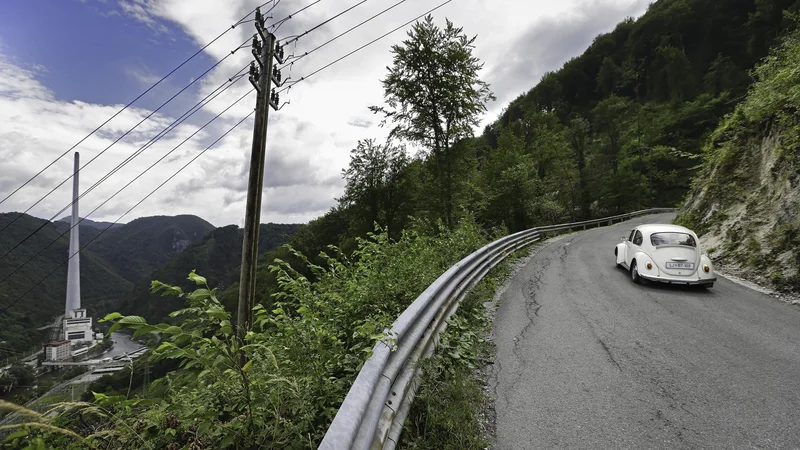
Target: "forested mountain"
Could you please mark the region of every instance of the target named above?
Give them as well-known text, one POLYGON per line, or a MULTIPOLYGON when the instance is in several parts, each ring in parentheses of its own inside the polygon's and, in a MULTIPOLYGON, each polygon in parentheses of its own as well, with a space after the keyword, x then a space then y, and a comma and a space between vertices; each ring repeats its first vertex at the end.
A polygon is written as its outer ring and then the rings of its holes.
MULTIPOLYGON (((229 285, 235 281, 231 275, 241 263, 241 233, 235 225, 216 229, 200 217, 185 215, 146 217, 106 229, 111 223, 97 222, 84 227, 85 219, 80 225, 81 246, 87 246, 81 253, 81 286, 82 304, 97 316, 119 308, 126 299, 142 298, 147 301, 151 275, 166 279, 184 278, 194 268, 207 270, 213 280, 220 280, 229 285), (235 236, 225 239, 231 232, 235 236)), ((46 335, 35 330, 63 313, 66 291, 67 263, 56 269, 68 257, 69 237, 69 224, 62 221, 50 222, 24 214, 0 235, 0 341, 14 342, 21 351, 40 344, 46 335), (41 280, 41 284, 7 310, 2 310, 41 280), (40 226, 44 227, 16 249, 17 244, 40 226), (25 263, 42 249, 42 253, 25 263)), ((298 225, 261 224, 260 247, 262 251, 272 250, 286 241, 285 235, 293 234, 298 225)), ((0 214, 0 229, 13 220, 19 213, 0 214)))
MULTIPOLYGON (((534 170, 532 192, 537 199, 533 205, 516 205, 517 218, 497 211, 487 211, 486 219, 493 222, 503 218, 514 230, 544 220, 583 218, 652 206, 675 206, 683 199, 698 164, 703 143, 723 116, 733 110, 752 82, 747 72, 764 56, 779 34, 793 24, 783 16, 783 10, 798 10, 798 0, 664 0, 654 3, 640 19, 623 21, 612 32, 598 36, 584 54, 567 62, 561 70, 546 74, 533 89, 516 99, 476 143, 479 152, 488 154, 490 165, 496 160, 492 154, 521 153, 534 170)), ((518 197, 512 189, 490 189, 490 196, 513 205, 518 197)), ((515 183, 499 171, 494 181, 515 183)), ((501 171, 515 166, 501 162, 501 171)))
POLYGON ((122 276, 132 282, 137 281, 170 260, 173 255, 181 252, 193 242, 200 240, 215 227, 197 216, 187 215, 178 216, 159 216, 139 218, 128 223, 122 227, 110 229, 89 245, 89 249, 100 255, 122 276))
MULTIPOLYGON (((91 228, 101 230, 103 230, 110 227, 112 229, 121 227, 126 224, 100 221, 96 221, 89 219, 83 218, 79 225, 83 228, 91 228)), ((66 216, 54 222, 54 225, 61 231, 68 229, 71 225, 71 216, 66 216)))
MULTIPOLYGON (((143 316, 152 322, 164 320, 169 313, 182 307, 183 300, 150 293, 150 280, 157 280, 182 286, 185 290, 190 290, 193 284, 186 279, 186 275, 193 270, 203 274, 210 286, 218 288, 222 291, 232 287, 231 293, 238 293, 238 284, 241 264, 242 230, 234 225, 213 229, 202 239, 189 245, 185 250, 176 255, 167 263, 136 282, 134 288, 126 295, 121 310, 126 313, 143 316)), ((293 224, 271 224, 261 224, 259 235, 259 254, 264 254, 287 242, 300 226, 293 224)), ((230 295, 232 304, 226 305, 234 310, 238 296, 230 295)))
MULTIPOLYGON (((126 224, 119 224, 107 222, 97 222, 85 219, 79 223, 81 246, 88 245, 87 249, 103 257, 110 266, 128 281, 135 282, 167 262, 174 255, 179 253, 191 243, 200 239, 215 227, 199 217, 189 215, 178 216, 156 216, 139 218, 126 224)), ((68 233, 70 226, 70 217, 65 217, 53 223, 60 232, 68 233)))
POLYGON ((744 269, 740 274, 782 290, 800 290, 800 32, 796 31, 787 37, 765 62, 755 70, 756 82, 743 102, 721 122, 704 148, 704 161, 679 220, 701 234, 710 255, 716 263, 734 269, 744 269))
MULTIPOLYGON (((50 323, 64 311, 66 288, 67 264, 58 265, 67 260, 69 241, 68 235, 60 237, 61 233, 52 223, 30 216, 24 215, 0 234, 0 255, 11 252, 0 258, 0 327, 0 341, 14 342, 14 348, 23 351, 40 344, 45 337, 37 328, 50 323), (21 246, 11 250, 19 242, 43 224, 42 229, 21 246), (42 283, 26 294, 40 279, 42 283), (42 254, 34 257, 43 248, 42 254), (21 265, 33 257, 25 266, 21 265)), ((106 311, 115 307, 132 284, 120 275, 99 255, 91 251, 84 251, 81 255, 81 284, 82 304, 94 311, 106 311)), ((0 214, 0 227, 4 226, 16 217, 17 213, 0 214)))

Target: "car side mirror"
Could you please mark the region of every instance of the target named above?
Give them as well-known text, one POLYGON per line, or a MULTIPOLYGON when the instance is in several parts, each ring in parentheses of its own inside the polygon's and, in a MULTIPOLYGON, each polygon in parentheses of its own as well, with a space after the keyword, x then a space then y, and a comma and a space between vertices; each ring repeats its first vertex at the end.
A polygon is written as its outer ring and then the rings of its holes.
POLYGON ((621 237, 621 241, 625 242, 626 240, 627 242, 627 237, 621 237))

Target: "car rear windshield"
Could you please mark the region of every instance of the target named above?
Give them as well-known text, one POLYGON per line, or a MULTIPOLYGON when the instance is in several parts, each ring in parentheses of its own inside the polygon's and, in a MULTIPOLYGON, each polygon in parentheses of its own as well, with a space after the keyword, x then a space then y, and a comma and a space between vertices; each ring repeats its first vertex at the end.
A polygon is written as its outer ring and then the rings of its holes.
POLYGON ((662 232, 660 233, 653 233, 650 237, 651 243, 653 246, 674 245, 679 245, 683 246, 696 247, 696 242, 693 236, 685 233, 669 232, 662 232))

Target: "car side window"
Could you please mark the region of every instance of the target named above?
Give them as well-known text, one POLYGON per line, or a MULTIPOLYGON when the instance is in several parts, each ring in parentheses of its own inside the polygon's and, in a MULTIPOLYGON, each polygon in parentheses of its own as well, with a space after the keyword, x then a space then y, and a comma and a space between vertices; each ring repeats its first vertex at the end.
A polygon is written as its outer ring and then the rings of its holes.
POLYGON ((637 230, 633 239, 633 243, 638 246, 641 246, 643 242, 643 236, 641 232, 637 230))
POLYGON ((628 238, 629 241, 632 242, 633 242, 634 237, 636 230, 634 229, 632 229, 628 238))

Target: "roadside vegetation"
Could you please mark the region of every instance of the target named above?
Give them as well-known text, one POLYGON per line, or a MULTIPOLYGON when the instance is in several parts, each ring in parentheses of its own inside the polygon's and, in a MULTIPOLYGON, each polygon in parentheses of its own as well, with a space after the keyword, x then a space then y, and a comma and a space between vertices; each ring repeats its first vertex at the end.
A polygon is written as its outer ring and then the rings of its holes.
MULTIPOLYGON (((744 101, 730 114, 724 118, 704 147, 704 163, 689 196, 686 210, 679 216, 678 221, 696 229, 712 243, 711 253, 716 261, 739 269, 746 278, 755 279, 783 291, 797 291, 800 287, 800 161, 800 38, 800 31, 793 31, 785 36, 771 53, 753 72, 755 80, 744 101)), ((787 13, 786 20, 796 24, 800 16, 787 13)))

